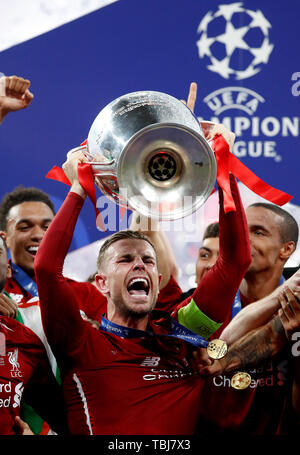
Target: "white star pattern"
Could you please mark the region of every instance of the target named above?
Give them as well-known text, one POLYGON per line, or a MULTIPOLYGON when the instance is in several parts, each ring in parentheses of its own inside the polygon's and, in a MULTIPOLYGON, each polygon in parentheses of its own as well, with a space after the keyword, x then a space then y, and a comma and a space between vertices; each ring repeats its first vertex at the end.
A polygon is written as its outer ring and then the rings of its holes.
POLYGON ((200 58, 204 57, 205 55, 210 56, 211 54, 210 48, 211 44, 216 40, 213 38, 208 38, 205 32, 201 36, 201 37, 197 42, 198 49, 200 58))
POLYGON ((226 79, 233 78, 240 80, 252 77, 261 71, 263 64, 267 64, 274 47, 269 38, 269 30, 271 26, 270 22, 265 18, 261 10, 250 10, 243 7, 243 2, 236 2, 225 5, 220 5, 215 13, 208 11, 201 21, 198 27, 198 32, 201 36, 196 43, 199 57, 210 61, 206 68, 226 79), (219 34, 213 34, 214 26, 214 20, 222 16, 226 24, 224 32, 219 34), (235 13, 241 13, 241 23, 245 23, 249 25, 239 27, 235 26, 232 22, 232 18, 235 13), (258 33, 258 37, 264 36, 262 44, 257 47, 252 47, 251 42, 253 37, 253 33, 258 33), (220 43, 224 45, 224 49, 226 56, 220 54, 221 49, 213 43, 220 43), (231 67, 239 61, 237 69, 231 67), (247 35, 250 29, 252 34, 247 35), (244 65, 239 62, 245 62, 244 65))
POLYGON ((204 17, 200 23, 198 27, 198 28, 197 32, 199 33, 207 30, 207 27, 209 23, 210 23, 213 18, 212 11, 209 11, 204 17))
POLYGON ((235 71, 237 81, 238 80, 240 80, 248 78, 253 76, 262 70, 260 69, 262 68, 254 68, 253 65, 250 65, 247 69, 239 71, 235 71))
POLYGON ((261 10, 254 11, 250 10, 246 10, 246 12, 252 17, 253 21, 248 25, 253 28, 254 27, 258 27, 263 31, 264 35, 268 35, 268 31, 271 26, 270 22, 265 18, 261 11, 261 10))
POLYGON ((231 56, 233 52, 236 48, 244 49, 248 50, 249 48, 248 44, 243 40, 244 35, 246 34, 249 29, 248 26, 236 29, 231 23, 232 22, 227 22, 226 26, 226 30, 224 34, 217 36, 216 40, 225 44, 227 56, 231 56))
POLYGON ((230 21, 233 14, 237 12, 243 12, 244 10, 242 7, 243 2, 238 2, 236 3, 235 3, 227 5, 219 5, 219 9, 215 15, 215 17, 222 16, 227 20, 225 21, 230 21))
POLYGON ((228 79, 230 74, 234 72, 229 66, 229 58, 228 56, 224 58, 224 59, 220 61, 216 59, 213 56, 211 57, 212 65, 208 65, 208 67, 207 68, 214 72, 216 72, 226 79, 228 79))
POLYGON ((251 48, 250 51, 255 57, 255 58, 252 63, 252 65, 256 65, 260 63, 267 63, 269 59, 269 57, 273 49, 274 45, 269 43, 269 41, 266 37, 261 47, 259 48, 251 48))

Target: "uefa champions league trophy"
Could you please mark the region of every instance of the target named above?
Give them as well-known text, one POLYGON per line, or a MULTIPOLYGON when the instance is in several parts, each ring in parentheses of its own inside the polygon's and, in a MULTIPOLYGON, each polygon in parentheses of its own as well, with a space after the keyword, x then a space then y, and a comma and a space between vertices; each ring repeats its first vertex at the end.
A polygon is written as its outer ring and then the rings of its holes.
POLYGON ((133 209, 145 216, 161 220, 174 220, 189 215, 200 207, 210 195, 216 181, 216 161, 213 151, 204 136, 204 130, 214 125, 209 122, 199 123, 195 116, 184 103, 167 94, 154 91, 140 91, 127 94, 116 99, 109 104, 98 114, 91 127, 88 135, 87 144, 81 147, 91 165, 95 183, 105 195, 119 204, 133 209))

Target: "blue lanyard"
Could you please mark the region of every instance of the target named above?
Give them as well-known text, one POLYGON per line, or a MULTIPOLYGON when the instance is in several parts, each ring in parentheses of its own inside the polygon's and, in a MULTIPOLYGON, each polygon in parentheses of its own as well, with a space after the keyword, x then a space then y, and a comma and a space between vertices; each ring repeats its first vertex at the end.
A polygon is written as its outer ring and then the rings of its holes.
POLYGON ((240 291, 238 290, 235 296, 234 301, 232 307, 232 320, 236 314, 241 310, 242 306, 241 304, 240 291))
POLYGON ((29 293, 30 293, 32 297, 38 297, 38 291, 36 283, 29 277, 25 271, 18 266, 16 265, 11 262, 11 267, 13 272, 13 276, 16 280, 21 286, 24 289, 29 293))
POLYGON ((121 326, 112 322, 108 320, 102 315, 101 320, 101 330, 114 334, 123 338, 160 337, 168 337, 179 338, 191 344, 196 347, 207 347, 208 343, 205 339, 186 328, 170 317, 169 318, 171 322, 171 334, 159 334, 149 331, 144 331, 127 327, 121 326))
MULTIPOLYGON (((233 305, 232 308, 232 318, 234 318, 234 317, 242 308, 241 301, 240 292, 239 289, 234 299, 233 305)), ((279 286, 285 281, 283 276, 282 274, 280 281, 279 286)))

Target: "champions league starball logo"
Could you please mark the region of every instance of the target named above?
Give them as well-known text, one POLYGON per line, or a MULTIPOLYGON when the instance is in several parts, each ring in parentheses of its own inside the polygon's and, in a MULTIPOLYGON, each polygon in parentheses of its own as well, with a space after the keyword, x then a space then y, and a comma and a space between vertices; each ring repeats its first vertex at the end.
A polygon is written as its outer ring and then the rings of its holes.
POLYGON ((197 45, 200 58, 208 61, 207 69, 218 74, 225 79, 230 79, 241 80, 252 77, 262 69, 263 64, 268 63, 270 55, 274 46, 270 43, 269 36, 269 32, 271 25, 260 10, 254 11, 243 7, 243 2, 239 2, 226 5, 219 5, 217 12, 209 11, 200 22, 197 31, 200 35, 197 45))
MULTIPOLYGON (((199 38, 197 42, 199 56, 207 65, 207 69, 218 74, 225 79, 240 81, 251 77, 258 73, 268 62, 274 46, 269 39, 271 24, 260 10, 251 10, 243 6, 243 1, 224 5, 219 5, 217 11, 208 11, 201 20, 198 27, 199 38)), ((299 138, 300 116, 276 116, 268 110, 268 100, 259 93, 247 87, 236 85, 231 82, 229 86, 220 88, 206 95, 203 100, 213 115, 209 118, 198 117, 198 121, 209 120, 215 123, 221 123, 227 128, 235 133, 236 139, 233 148, 233 154, 239 158, 249 157, 254 158, 270 158, 279 164, 282 160, 282 151, 286 146, 286 142, 279 144, 276 139, 291 137, 299 138), (266 116, 260 116, 259 109, 264 104, 264 111, 268 112, 266 116)), ((298 81, 292 88, 292 94, 296 97, 298 86, 298 81)), ((292 75, 292 80, 297 80, 299 72, 292 75)))

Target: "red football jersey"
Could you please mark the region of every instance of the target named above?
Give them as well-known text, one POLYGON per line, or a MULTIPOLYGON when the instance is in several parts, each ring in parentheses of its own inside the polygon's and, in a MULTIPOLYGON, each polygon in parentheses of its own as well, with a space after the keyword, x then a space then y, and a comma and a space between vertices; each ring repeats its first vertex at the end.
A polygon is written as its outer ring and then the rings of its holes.
MULTIPOLYGON (((106 298, 99 292, 95 286, 87 282, 78 282, 68 278, 64 278, 74 290, 74 294, 77 300, 79 308, 91 319, 99 320, 101 315, 106 312, 106 298)), ((33 296, 19 284, 15 276, 12 276, 6 280, 5 289, 11 296, 20 308, 27 308, 27 302, 32 299, 33 296)), ((32 305, 31 301, 30 305, 32 305)))
MULTIPOLYGON (((160 333, 170 333, 169 318, 153 314, 150 323, 154 336, 128 339, 101 330, 97 331, 80 317, 73 289, 61 275, 62 265, 71 242, 74 228, 84 200, 74 193, 70 193, 49 228, 38 251, 35 264, 43 323, 47 337, 62 373, 64 394, 67 405, 71 433, 76 434, 190 434, 194 432, 198 414, 203 380, 196 375, 189 365, 189 360, 193 347, 182 340, 156 336, 160 333)), ((243 260, 243 266, 237 267, 229 278, 234 285, 228 287, 227 270, 221 260, 216 268, 216 275, 210 274, 209 280, 212 297, 205 290, 204 284, 196 290, 193 297, 196 303, 202 310, 202 302, 212 317, 226 313, 231 304, 244 272, 243 267, 248 267, 249 245, 246 240, 238 250, 243 260), (225 308, 219 308, 216 298, 221 281, 221 291, 224 280, 229 292, 222 294, 225 308)), ((236 216, 229 214, 225 221, 227 236, 232 232, 229 228, 232 224, 237 227, 232 231, 236 234, 238 230, 236 216)), ((246 233, 245 222, 242 221, 242 234, 246 233)))
MULTIPOLYGON (((56 344, 53 348, 62 371, 64 395, 68 410, 69 430, 73 434, 192 434, 195 430, 203 381, 189 366, 189 357, 191 350, 184 341, 171 339, 145 338, 124 339, 101 330, 97 331, 79 317, 77 312, 71 315, 69 328, 60 334, 60 341, 56 335, 56 344)), ((164 331, 152 321, 152 329, 156 332, 164 331)))
POLYGON ((17 430, 14 418, 20 415, 20 406, 22 398, 38 412, 51 426, 55 430, 60 432, 65 431, 66 427, 63 418, 65 414, 63 410, 63 403, 60 389, 52 373, 44 347, 38 337, 28 328, 11 318, 0 316, 0 434, 4 435, 15 434, 17 430))

